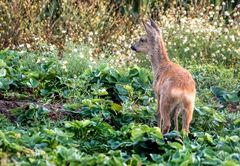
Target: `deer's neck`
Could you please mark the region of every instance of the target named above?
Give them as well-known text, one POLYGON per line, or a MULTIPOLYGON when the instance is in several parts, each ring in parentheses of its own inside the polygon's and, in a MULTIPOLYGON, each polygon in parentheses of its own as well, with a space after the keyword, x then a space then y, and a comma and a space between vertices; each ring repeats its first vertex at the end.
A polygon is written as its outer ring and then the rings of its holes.
POLYGON ((154 75, 156 75, 161 67, 162 67, 170 61, 168 57, 167 49, 166 48, 164 43, 162 39, 161 38, 157 44, 156 44, 154 48, 150 54, 150 58, 151 64, 153 71, 154 75))

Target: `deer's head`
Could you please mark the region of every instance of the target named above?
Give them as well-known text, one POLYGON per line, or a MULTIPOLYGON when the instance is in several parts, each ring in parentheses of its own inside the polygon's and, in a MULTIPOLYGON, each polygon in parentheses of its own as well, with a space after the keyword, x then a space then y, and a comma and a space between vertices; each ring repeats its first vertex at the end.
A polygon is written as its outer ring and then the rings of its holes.
POLYGON ((159 45, 161 35, 161 31, 160 29, 155 22, 151 19, 149 19, 151 20, 145 23, 143 21, 143 23, 146 33, 145 35, 140 37, 139 41, 135 42, 131 47, 131 49, 137 52, 138 52, 151 55, 154 50, 156 49, 156 45, 159 45))

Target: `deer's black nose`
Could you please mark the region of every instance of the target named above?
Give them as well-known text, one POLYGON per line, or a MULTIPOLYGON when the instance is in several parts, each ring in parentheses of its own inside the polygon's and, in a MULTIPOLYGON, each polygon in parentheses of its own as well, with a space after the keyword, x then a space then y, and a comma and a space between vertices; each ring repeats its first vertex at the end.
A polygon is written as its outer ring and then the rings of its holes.
POLYGON ((136 48, 133 46, 131 46, 131 49, 134 51, 136 51, 136 48))

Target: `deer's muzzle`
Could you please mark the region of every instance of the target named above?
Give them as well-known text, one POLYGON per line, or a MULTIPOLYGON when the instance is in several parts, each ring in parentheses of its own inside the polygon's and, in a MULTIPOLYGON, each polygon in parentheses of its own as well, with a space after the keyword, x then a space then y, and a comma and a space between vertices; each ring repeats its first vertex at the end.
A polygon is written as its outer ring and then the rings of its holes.
POLYGON ((133 46, 131 46, 131 48, 133 51, 137 51, 135 47, 133 46))

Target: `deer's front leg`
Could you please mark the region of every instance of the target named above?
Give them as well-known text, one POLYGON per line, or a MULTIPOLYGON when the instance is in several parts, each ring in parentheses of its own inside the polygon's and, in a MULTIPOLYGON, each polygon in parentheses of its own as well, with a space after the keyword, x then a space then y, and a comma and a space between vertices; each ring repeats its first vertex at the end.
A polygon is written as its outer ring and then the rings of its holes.
POLYGON ((161 96, 157 95, 157 122, 158 126, 160 129, 161 131, 162 127, 162 117, 160 107, 160 97, 161 96))

